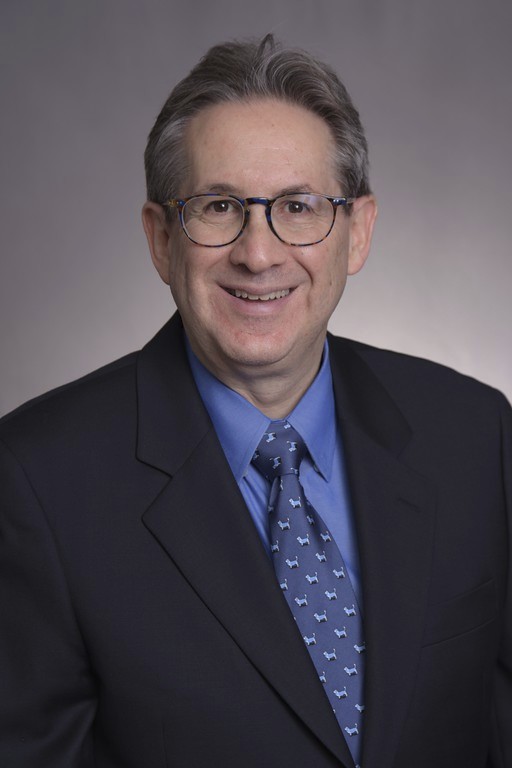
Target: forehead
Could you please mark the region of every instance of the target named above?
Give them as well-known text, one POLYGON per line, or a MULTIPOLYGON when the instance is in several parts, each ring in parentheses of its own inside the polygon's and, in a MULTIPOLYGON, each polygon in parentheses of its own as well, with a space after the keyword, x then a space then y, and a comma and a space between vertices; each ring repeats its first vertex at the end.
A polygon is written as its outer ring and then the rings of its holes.
POLYGON ((298 189, 335 195, 341 192, 336 177, 334 157, 335 147, 329 126, 320 117, 303 107, 276 100, 263 99, 239 103, 221 103, 204 109, 193 118, 187 130, 186 145, 189 171, 182 194, 187 195, 208 191, 230 191, 241 196, 259 195, 272 197, 286 190, 298 189))

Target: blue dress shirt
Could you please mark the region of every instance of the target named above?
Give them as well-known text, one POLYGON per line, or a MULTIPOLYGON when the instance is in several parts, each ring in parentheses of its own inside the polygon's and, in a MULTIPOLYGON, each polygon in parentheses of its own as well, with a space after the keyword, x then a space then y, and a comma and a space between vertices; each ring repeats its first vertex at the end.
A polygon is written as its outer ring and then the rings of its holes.
MULTIPOLYGON (((306 496, 322 518, 340 550, 362 610, 359 560, 354 520, 347 483, 341 434, 337 423, 327 340, 321 367, 316 377, 297 405, 287 417, 287 421, 296 429, 305 441, 310 455, 303 460, 300 477, 306 496)), ((252 457, 271 420, 241 395, 223 384, 202 365, 187 343, 187 351, 193 376, 204 404, 209 414, 226 457, 265 548, 269 553, 269 532, 267 506, 271 485, 251 463, 252 457)))

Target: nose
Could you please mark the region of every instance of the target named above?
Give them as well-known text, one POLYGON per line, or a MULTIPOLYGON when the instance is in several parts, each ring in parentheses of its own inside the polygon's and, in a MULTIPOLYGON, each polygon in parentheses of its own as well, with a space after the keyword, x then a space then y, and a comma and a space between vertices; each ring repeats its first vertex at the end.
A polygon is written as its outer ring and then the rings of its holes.
POLYGON ((249 210, 248 222, 241 236, 231 245, 230 260, 233 265, 245 265, 248 270, 254 273, 262 272, 272 267, 282 264, 287 258, 287 246, 274 235, 266 219, 265 209, 264 205, 252 205, 249 210))

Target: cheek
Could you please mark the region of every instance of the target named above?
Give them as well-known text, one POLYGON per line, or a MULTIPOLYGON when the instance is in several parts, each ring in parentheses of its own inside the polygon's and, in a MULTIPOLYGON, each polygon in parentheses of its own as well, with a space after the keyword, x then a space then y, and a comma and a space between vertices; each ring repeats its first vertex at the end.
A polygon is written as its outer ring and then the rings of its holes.
POLYGON ((196 313, 204 312, 208 306, 209 302, 208 275, 209 267, 207 258, 208 254, 191 252, 187 249, 176 251, 169 267, 169 281, 172 295, 181 314, 196 313))
POLYGON ((325 298, 326 305, 329 313, 333 312, 340 300, 345 288, 346 282, 346 276, 342 269, 333 270, 331 274, 328 290, 328 294, 325 298))
POLYGON ((310 269, 311 280, 317 291, 326 293, 325 300, 332 295, 337 294, 343 290, 346 280, 347 272, 345 255, 341 245, 339 248, 330 250, 319 258, 315 260, 310 269))
POLYGON ((189 262, 185 257, 181 250, 175 249, 171 255, 169 265, 169 283, 172 295, 179 310, 183 312, 186 306, 186 300, 190 293, 190 284, 191 280, 190 273, 190 266, 189 262))
POLYGON ((344 254, 341 250, 331 251, 326 259, 318 263, 318 267, 315 273, 312 277, 312 285, 313 287, 311 295, 314 305, 313 309, 317 317, 324 319, 332 314, 340 300, 346 285, 347 274, 344 254))
POLYGON ((334 293, 341 295, 345 286, 347 278, 348 247, 349 243, 348 235, 345 231, 342 236, 340 236, 330 244, 332 248, 329 253, 327 260, 329 267, 329 285, 334 293))
POLYGON ((195 261, 193 257, 190 253, 186 243, 183 243, 180 238, 179 245, 174 246, 171 251, 169 261, 169 275, 171 290, 178 292, 187 287, 191 280, 193 275, 195 261))

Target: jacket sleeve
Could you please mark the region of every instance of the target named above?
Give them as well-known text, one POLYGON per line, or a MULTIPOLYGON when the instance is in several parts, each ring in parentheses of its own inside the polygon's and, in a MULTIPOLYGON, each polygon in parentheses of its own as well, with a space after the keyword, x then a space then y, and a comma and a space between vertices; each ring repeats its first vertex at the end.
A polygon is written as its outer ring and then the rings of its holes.
POLYGON ((0 765, 6 768, 88 768, 93 766, 90 732, 96 706, 95 687, 59 557, 58 547, 30 480, 9 450, 0 443, 0 697, 0 765))
POLYGON ((496 669, 495 682, 494 708, 492 715, 492 737, 488 768, 509 768, 512 764, 512 411, 508 403, 502 398, 503 403, 502 414, 502 448, 505 508, 507 513, 508 550, 509 554, 508 581, 505 592, 504 621, 500 652, 496 669))

